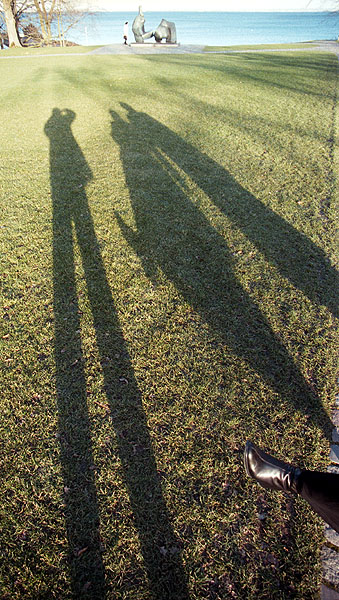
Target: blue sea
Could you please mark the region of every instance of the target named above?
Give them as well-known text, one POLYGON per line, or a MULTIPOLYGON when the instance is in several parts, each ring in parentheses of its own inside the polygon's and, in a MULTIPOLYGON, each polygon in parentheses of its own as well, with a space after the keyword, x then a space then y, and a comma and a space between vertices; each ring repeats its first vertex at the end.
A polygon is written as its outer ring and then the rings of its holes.
MULTIPOLYGON (((289 43, 316 40, 332 40, 338 38, 339 28, 339 18, 331 13, 321 12, 164 12, 145 12, 145 31, 154 30, 163 18, 176 23, 178 43, 185 44, 229 45, 249 44, 289 43)), ((130 42, 135 40, 132 31, 132 24, 137 12, 100 12, 88 16, 74 29, 68 35, 69 39, 78 43, 88 45, 121 43, 122 39, 124 22, 128 21, 130 25, 130 42)))

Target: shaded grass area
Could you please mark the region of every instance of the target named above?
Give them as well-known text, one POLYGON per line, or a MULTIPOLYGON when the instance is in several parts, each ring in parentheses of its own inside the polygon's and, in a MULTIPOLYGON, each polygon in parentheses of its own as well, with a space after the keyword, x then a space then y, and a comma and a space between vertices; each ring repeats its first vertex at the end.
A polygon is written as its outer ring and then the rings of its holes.
POLYGON ((335 271, 335 115, 337 64, 334 56, 313 53, 268 55, 252 54, 244 56, 115 56, 18 61, 14 74, 9 60, 1 63, 3 128, 7 143, 1 148, 2 318, 1 469, 3 473, 1 591, 3 598, 193 598, 316 598, 320 577, 319 551, 323 525, 301 501, 261 490, 245 477, 241 459, 245 440, 251 438, 280 457, 310 468, 325 469, 329 450, 329 409, 334 398, 336 286, 335 271))

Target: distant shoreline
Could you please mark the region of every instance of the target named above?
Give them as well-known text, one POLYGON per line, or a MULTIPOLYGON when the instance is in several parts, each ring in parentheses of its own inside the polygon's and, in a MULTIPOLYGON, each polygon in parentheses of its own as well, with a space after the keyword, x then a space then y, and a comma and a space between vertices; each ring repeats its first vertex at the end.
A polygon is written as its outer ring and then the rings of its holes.
MULTIPOLYGON (((178 11, 167 10, 163 11, 145 11, 145 15, 148 14, 158 14, 159 12, 175 14, 175 13, 182 14, 182 13, 189 14, 205 13, 220 14, 227 14, 231 13, 242 14, 255 14, 259 13, 270 14, 280 13, 287 14, 317 14, 330 15, 334 14, 334 11, 322 11, 308 10, 304 11, 296 10, 274 10, 266 11, 268 10, 245 11, 237 11, 233 10, 225 11, 211 11, 207 10, 201 11, 178 11)), ((98 8, 90 12, 95 13, 99 12, 102 13, 125 14, 132 14, 136 15, 138 11, 109 11, 98 8)))

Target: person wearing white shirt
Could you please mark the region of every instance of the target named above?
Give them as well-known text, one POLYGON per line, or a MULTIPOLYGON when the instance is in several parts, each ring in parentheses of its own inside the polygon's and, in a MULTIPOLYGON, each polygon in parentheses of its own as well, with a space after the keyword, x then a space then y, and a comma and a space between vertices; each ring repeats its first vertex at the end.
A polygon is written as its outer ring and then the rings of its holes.
POLYGON ((128 43, 128 22, 125 22, 124 26, 123 31, 124 44, 127 45, 128 43))

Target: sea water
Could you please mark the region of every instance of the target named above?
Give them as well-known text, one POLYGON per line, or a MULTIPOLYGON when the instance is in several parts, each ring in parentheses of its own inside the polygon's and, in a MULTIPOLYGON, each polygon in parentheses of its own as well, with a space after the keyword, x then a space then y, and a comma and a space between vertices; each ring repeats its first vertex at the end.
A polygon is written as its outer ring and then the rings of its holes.
MULTIPOLYGON (((339 28, 339 17, 334 14, 323 12, 163 12, 145 12, 145 31, 154 30, 159 24, 162 18, 172 21, 176 24, 178 42, 182 44, 225 45, 253 44, 288 43, 316 40, 332 40, 338 38, 339 28)), ((123 23, 128 20, 130 27, 130 42, 134 41, 132 30, 132 24, 137 12, 98 12, 87 16, 73 29, 69 33, 68 38, 80 44, 88 45, 121 43, 123 36, 123 23)))

